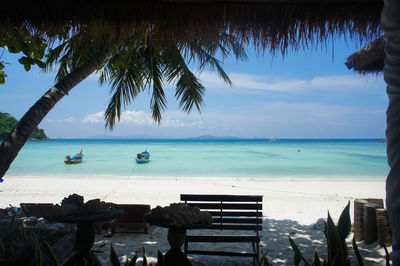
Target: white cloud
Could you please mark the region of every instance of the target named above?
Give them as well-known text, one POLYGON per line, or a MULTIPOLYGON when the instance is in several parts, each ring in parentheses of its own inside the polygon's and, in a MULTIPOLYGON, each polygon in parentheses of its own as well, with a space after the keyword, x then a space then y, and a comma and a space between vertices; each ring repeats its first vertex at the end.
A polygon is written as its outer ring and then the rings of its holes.
POLYGON ((55 120, 53 119, 47 119, 46 122, 51 123, 75 123, 79 121, 74 117, 72 116, 70 117, 68 117, 64 119, 55 120))
POLYGON ((104 123, 104 112, 97 112, 97 113, 86 115, 83 120, 82 123, 95 124, 104 123))
POLYGON ((154 122, 150 115, 145 113, 144 111, 125 111, 121 114, 121 118, 119 122, 122 124, 129 125, 145 125, 150 126, 154 125, 154 122))
POLYGON ((197 122, 192 122, 190 125, 192 126, 190 127, 202 129, 206 126, 205 125, 204 121, 195 121, 197 122))
MULTIPOLYGON (((117 121, 117 124, 128 126, 141 126, 154 127, 158 127, 158 125, 152 118, 151 114, 145 112, 141 110, 137 111, 133 110, 129 110, 121 113, 120 121, 117 121)), ((104 124, 104 112, 97 112, 97 113, 86 115, 82 122, 86 124, 104 124)), ((185 127, 185 123, 178 119, 172 119, 167 117, 162 120, 160 126, 162 128, 170 128, 185 127)))
MULTIPOLYGON (((280 77, 276 77, 265 75, 256 75, 244 73, 237 73, 233 72, 228 74, 232 82, 234 88, 269 91, 300 91, 317 89, 332 90, 336 90, 354 88, 362 88, 369 87, 375 84, 373 80, 357 75, 335 75, 317 76, 310 79, 287 79, 280 77)), ((209 87, 222 87, 229 88, 228 84, 224 86, 222 80, 218 77, 216 73, 204 71, 200 76, 201 81, 209 87)))
POLYGON ((165 119, 164 121, 163 119, 160 125, 161 128, 172 128, 185 127, 185 123, 184 123, 179 120, 169 119, 165 119))

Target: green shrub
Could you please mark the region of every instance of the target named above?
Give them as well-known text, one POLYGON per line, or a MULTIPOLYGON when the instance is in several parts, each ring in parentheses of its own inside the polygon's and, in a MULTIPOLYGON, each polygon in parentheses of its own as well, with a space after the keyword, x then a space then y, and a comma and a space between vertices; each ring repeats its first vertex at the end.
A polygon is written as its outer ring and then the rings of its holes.
POLYGON ((59 264, 55 255, 48 241, 39 237, 34 231, 26 231, 22 224, 22 221, 18 220, 14 216, 0 223, 0 265, 32 265, 36 266, 49 265, 53 265, 58 266, 59 264))

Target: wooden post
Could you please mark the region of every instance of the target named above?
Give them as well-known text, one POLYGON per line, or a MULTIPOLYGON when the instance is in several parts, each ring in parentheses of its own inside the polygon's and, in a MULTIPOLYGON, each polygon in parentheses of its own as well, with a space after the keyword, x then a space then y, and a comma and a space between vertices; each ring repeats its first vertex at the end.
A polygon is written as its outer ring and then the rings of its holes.
POLYGON ((391 246, 392 242, 392 236, 390 227, 388 222, 387 211, 383 208, 378 208, 376 209, 377 229, 378 237, 378 241, 381 246, 387 246, 385 247, 391 246))
POLYGON ((378 240, 377 229, 376 212, 376 208, 381 206, 371 204, 365 204, 364 207, 363 231, 364 243, 367 244, 371 244, 376 241, 378 240))
POLYGON ((384 207, 384 204, 383 199, 373 198, 365 198, 367 199, 363 199, 366 200, 368 203, 376 205, 383 207, 384 207))
POLYGON ((363 233, 363 229, 364 209, 364 205, 368 203, 366 200, 362 199, 355 199, 354 204, 354 220, 353 227, 354 237, 356 241, 362 241, 364 238, 363 233))
POLYGON ((384 204, 383 199, 373 198, 365 198, 363 199, 355 199, 354 204, 354 218, 353 229, 354 237, 356 241, 360 241, 364 240, 364 205, 367 204, 373 204, 379 206, 383 208, 384 204))

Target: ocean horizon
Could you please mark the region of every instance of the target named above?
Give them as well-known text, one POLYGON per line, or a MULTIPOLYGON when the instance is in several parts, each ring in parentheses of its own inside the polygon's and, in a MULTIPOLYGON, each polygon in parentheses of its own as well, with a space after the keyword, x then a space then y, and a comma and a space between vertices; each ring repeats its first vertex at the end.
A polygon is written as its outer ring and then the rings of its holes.
POLYGON ((5 176, 35 177, 39 176, 88 178, 95 177, 113 178, 144 177, 163 177, 167 178, 182 177, 215 177, 291 179, 295 180, 312 179, 350 179, 354 180, 375 179, 385 179, 389 170, 386 154, 386 144, 380 139, 250 139, 237 138, 202 136, 196 138, 170 139, 58 139, 51 141, 30 141, 25 144, 8 171, 5 176), (65 165, 64 160, 66 155, 74 155, 82 150, 84 155, 82 163, 74 165, 65 165), (144 164, 136 164, 135 160, 136 154, 147 149, 151 155, 151 162, 144 164))

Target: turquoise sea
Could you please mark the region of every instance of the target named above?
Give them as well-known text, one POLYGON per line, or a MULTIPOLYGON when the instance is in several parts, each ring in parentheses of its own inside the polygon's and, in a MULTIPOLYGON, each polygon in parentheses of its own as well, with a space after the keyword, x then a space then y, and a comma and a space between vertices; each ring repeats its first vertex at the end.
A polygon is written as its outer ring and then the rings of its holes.
POLYGON ((274 143, 267 140, 116 140, 62 140, 26 143, 5 176, 43 176, 62 177, 69 176, 90 178, 91 177, 164 177, 168 178, 181 177, 230 177, 312 179, 384 179, 389 171, 386 154, 386 143, 382 143, 375 139, 349 140, 337 139, 311 140, 277 139, 274 143), (73 155, 82 149, 84 154, 83 162, 75 165, 66 165, 63 161, 66 155, 73 155), (136 164, 134 159, 137 153, 147 149, 151 155, 151 161, 146 164, 136 164))

